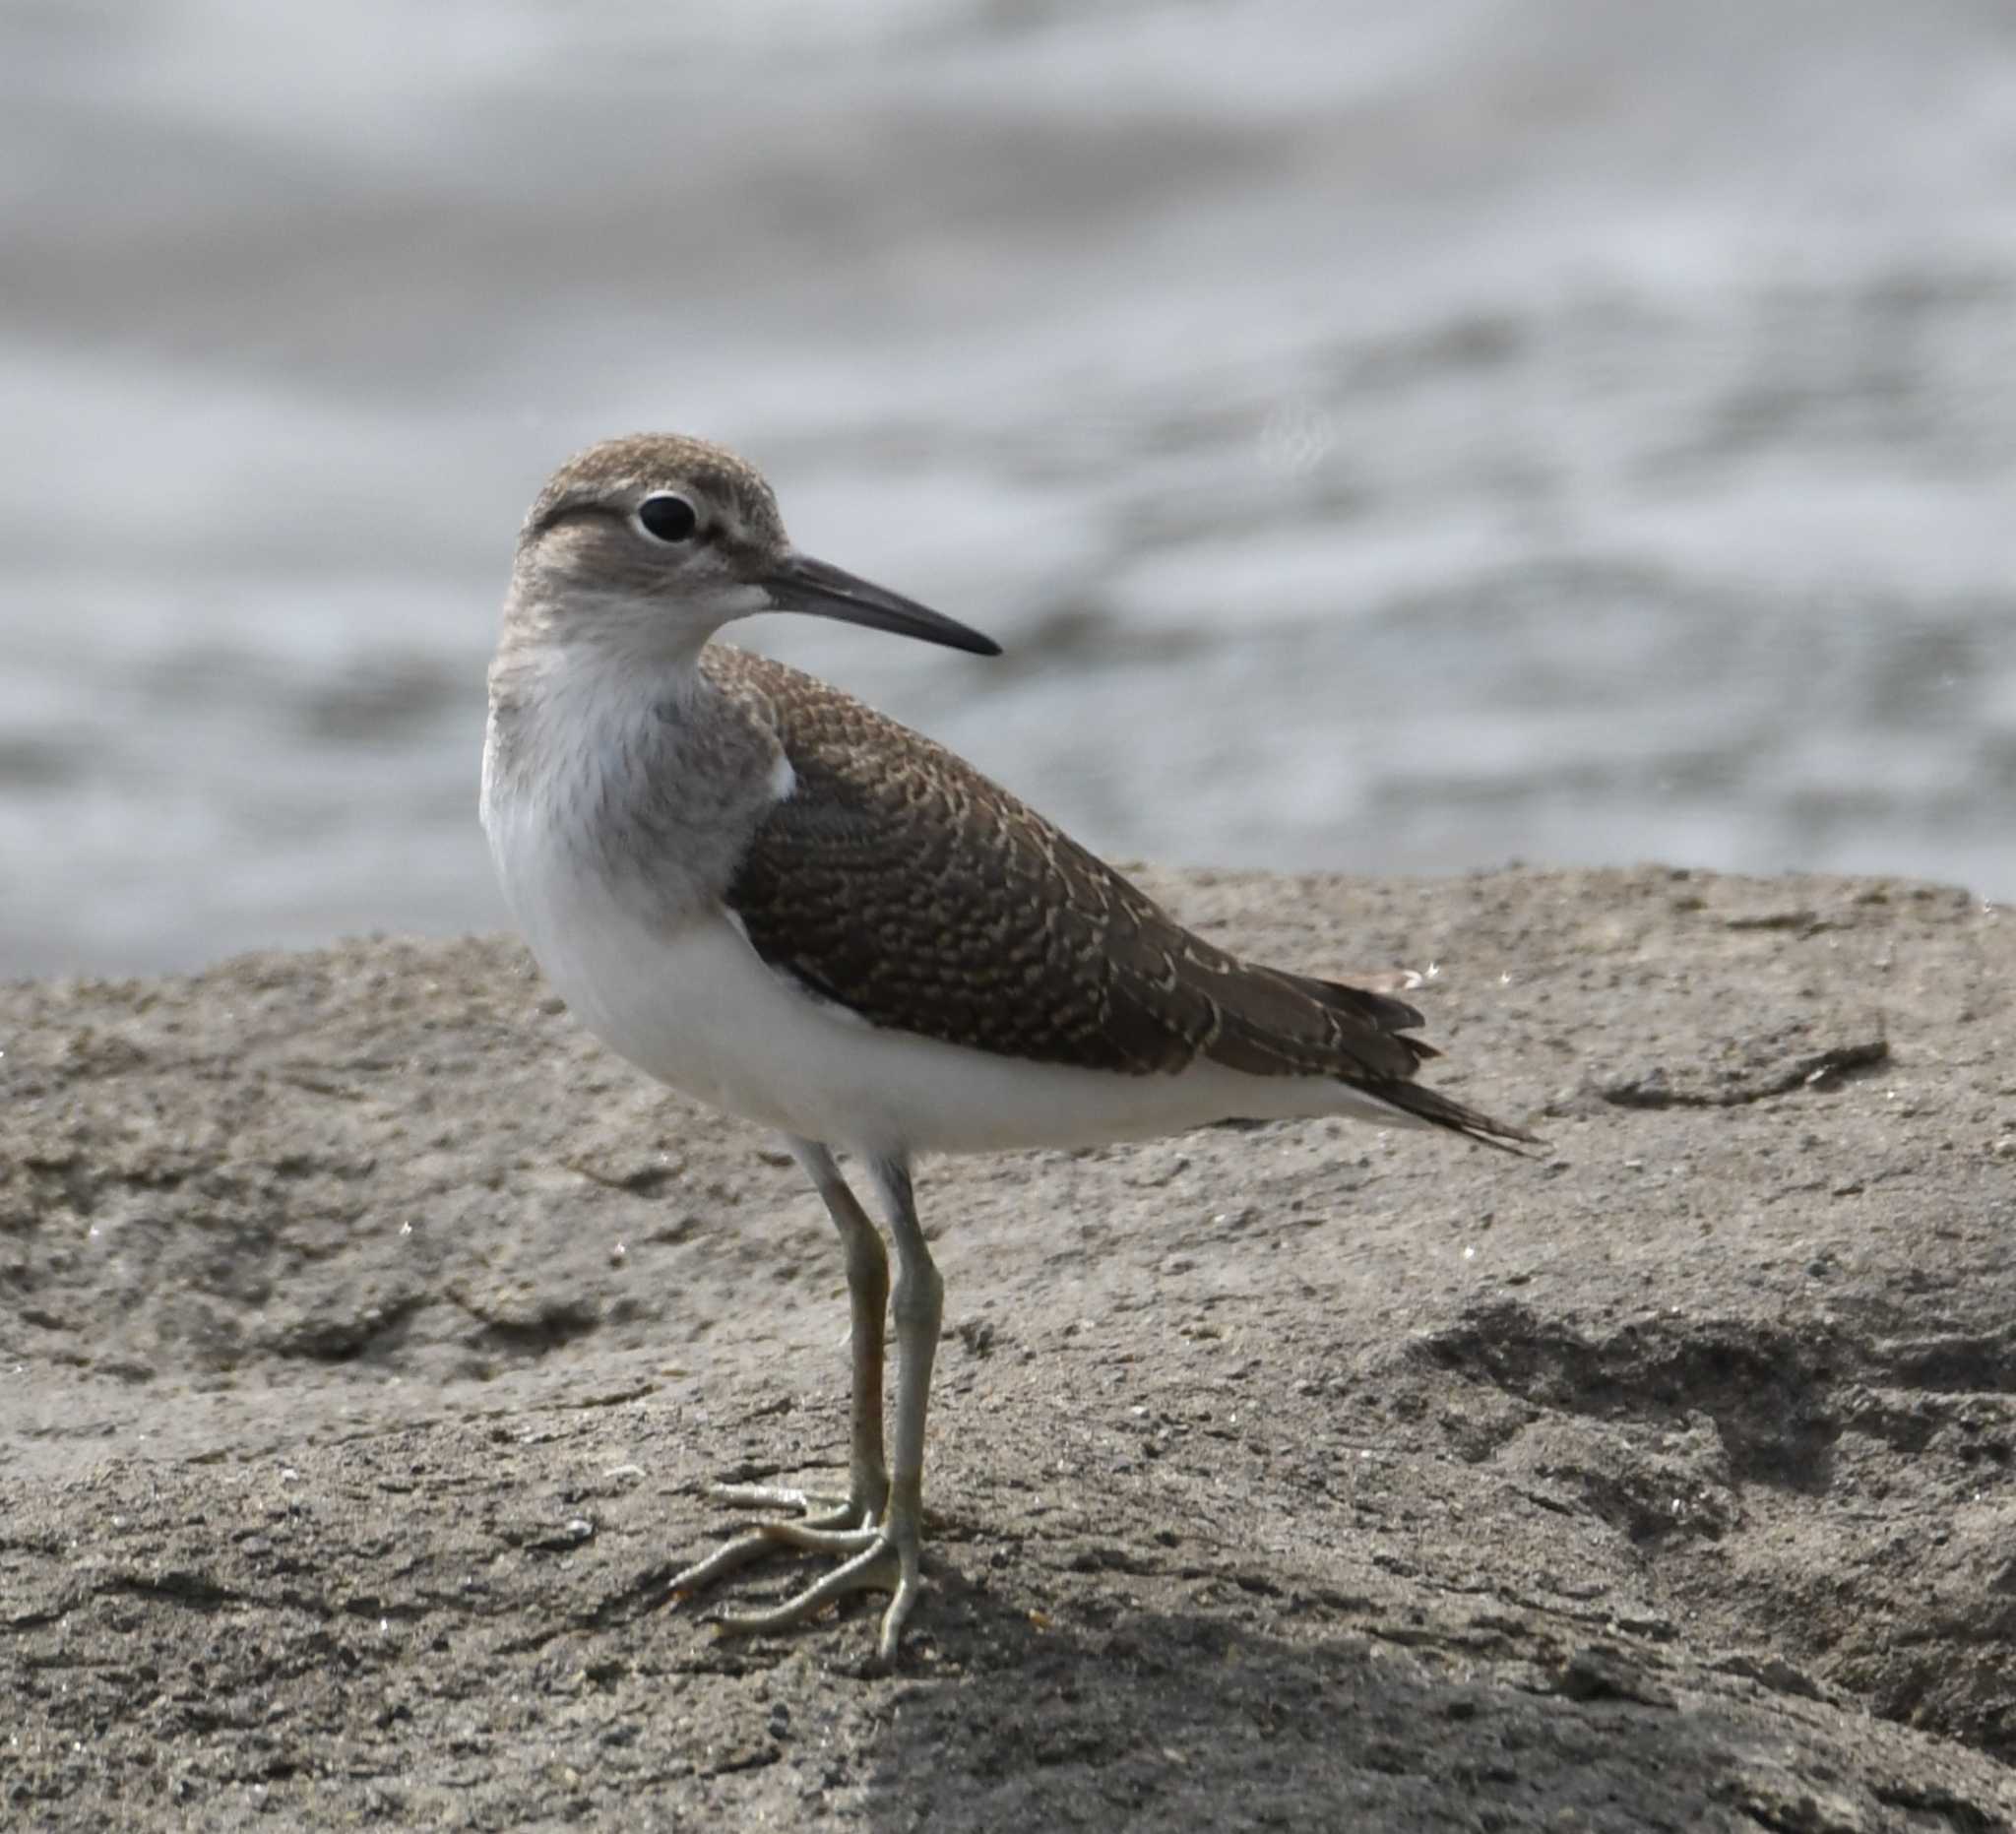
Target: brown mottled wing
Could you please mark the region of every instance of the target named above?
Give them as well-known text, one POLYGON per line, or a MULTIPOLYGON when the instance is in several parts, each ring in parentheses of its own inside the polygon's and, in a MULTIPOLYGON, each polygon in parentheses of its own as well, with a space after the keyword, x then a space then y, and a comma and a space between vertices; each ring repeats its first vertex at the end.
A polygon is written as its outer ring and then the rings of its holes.
POLYGON ((844 1005, 874 1024, 1012 1057, 1137 1074, 1178 1071, 1199 1056, 1253 1074, 1323 1074, 1373 1084, 1408 1079, 1432 1047, 1395 1034, 1421 1017, 1401 1000, 1245 964, 1186 931, 1137 888, 955 756, 833 689, 769 660, 720 648, 709 655, 717 680, 765 702, 797 779, 795 792, 770 810, 739 864, 727 900, 761 958, 816 994, 844 1005))

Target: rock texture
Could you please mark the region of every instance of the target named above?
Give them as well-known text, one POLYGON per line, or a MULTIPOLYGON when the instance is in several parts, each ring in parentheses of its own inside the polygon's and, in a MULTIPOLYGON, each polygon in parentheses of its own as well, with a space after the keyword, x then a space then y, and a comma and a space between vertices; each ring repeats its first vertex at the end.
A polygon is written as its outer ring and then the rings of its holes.
MULTIPOLYGON (((2016 921, 1955 891, 1876 881, 1726 879, 1648 869, 1399 882, 1148 874, 1151 886, 1219 940, 1322 973, 1440 965, 1422 992, 1442 1086, 1547 1136, 1531 1164, 1439 1138, 1324 1124, 1219 1129, 1148 1147, 929 1165, 920 1188, 949 1291, 928 1475, 930 1585, 897 1674, 868 1674, 869 1605, 779 1639, 720 1641, 662 1580, 731 1524, 704 1491, 719 1477, 838 1476, 845 1442, 845 1289, 824 1212, 769 1142, 660 1094, 578 1033, 509 942, 379 942, 232 962, 191 980, 0 988, 0 1817, 21 1828, 426 1825, 1459 1828, 1996 1829, 2016 1819, 2016 921)), ((774 1597, 797 1570, 782 1560, 738 1589, 774 1597)))

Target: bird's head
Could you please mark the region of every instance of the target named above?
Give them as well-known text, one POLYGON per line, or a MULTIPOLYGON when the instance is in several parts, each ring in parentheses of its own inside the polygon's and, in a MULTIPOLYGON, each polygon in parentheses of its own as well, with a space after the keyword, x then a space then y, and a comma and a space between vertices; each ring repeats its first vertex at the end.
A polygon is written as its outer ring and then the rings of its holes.
POLYGON ((949 617, 794 549, 786 532, 771 486, 753 466, 720 446, 678 435, 639 435, 602 442, 573 457, 553 474, 530 510, 519 538, 507 626, 529 640, 608 644, 632 653, 691 656, 726 622, 769 610, 795 611, 844 620, 982 655, 1000 654, 994 641, 949 617))

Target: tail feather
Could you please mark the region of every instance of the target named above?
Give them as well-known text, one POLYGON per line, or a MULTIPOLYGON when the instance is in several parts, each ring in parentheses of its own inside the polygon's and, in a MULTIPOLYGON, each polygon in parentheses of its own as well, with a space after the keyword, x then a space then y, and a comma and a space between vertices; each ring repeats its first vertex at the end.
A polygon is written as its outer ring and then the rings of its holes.
POLYGON ((1404 1116, 1522 1157, 1521 1148, 1545 1144, 1525 1129, 1492 1117, 1413 1080, 1419 1065, 1441 1053, 1413 1033, 1425 1019, 1413 1004, 1381 989, 1309 977, 1214 954, 1202 959, 1215 973, 1208 999, 1214 1024, 1204 1054, 1227 1068, 1261 1076, 1330 1077, 1404 1116))
POLYGON ((1410 1081, 1388 1080, 1361 1086, 1387 1104, 1426 1123, 1450 1130, 1480 1143, 1522 1157, 1532 1156, 1521 1152, 1521 1146, 1544 1147, 1546 1143, 1526 1129, 1494 1118, 1429 1087, 1410 1081))

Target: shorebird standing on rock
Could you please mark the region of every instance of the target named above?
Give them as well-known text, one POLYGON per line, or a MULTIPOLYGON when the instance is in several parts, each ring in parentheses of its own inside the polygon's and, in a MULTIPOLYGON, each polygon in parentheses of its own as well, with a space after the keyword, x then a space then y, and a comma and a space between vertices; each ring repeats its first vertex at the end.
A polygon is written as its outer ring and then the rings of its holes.
POLYGON ((877 1651, 890 1660, 918 1593, 926 1406, 941 1318, 942 1284, 915 1215, 911 1172, 916 1154, 1076 1146, 1150 1137, 1221 1120, 1330 1116, 1437 1127, 1492 1144, 1533 1138, 1413 1080, 1433 1047, 1406 1035, 1422 1017, 1400 999, 1243 961, 1189 932, 1128 881, 956 756, 802 671, 712 640, 726 623, 770 609, 815 613, 991 657, 999 646, 966 625, 795 550, 763 475, 726 450, 686 436, 641 435, 595 445, 555 473, 523 524, 490 680, 481 814, 507 901, 547 977, 582 1022, 630 1062, 686 1096, 779 1130, 824 1200, 845 1246, 850 1301, 852 1397, 849 1495, 822 1514, 798 1491, 734 1487, 730 1501, 800 1512, 737 1537, 670 1582, 690 1594, 779 1547, 841 1555, 840 1565, 772 1611, 719 1619, 733 1631, 778 1629, 858 1590, 891 1590, 877 1651), (877 1196, 897 1253, 893 1312, 899 1356, 892 1460, 885 1462, 882 1396, 889 1273, 884 1244, 836 1164, 850 1153, 877 1196))

